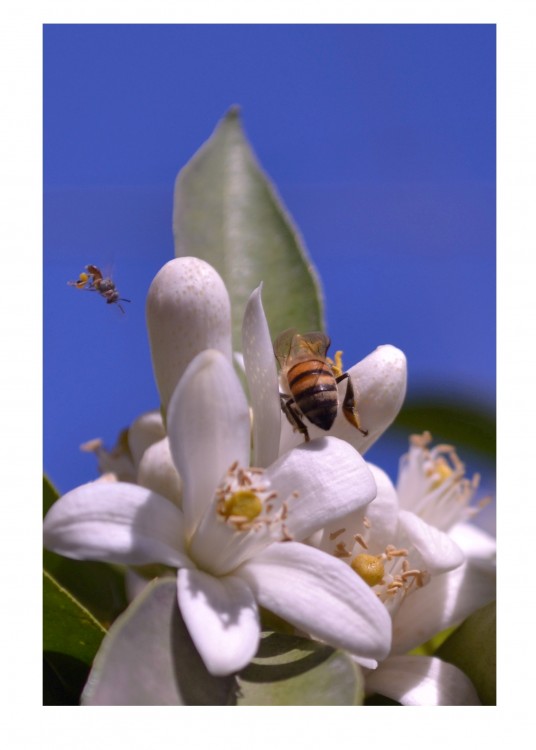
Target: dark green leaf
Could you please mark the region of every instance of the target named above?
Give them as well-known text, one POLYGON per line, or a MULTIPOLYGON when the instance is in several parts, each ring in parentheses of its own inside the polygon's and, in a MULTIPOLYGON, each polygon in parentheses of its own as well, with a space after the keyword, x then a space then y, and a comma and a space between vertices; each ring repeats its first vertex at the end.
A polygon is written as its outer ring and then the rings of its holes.
POLYGON ((249 666, 238 675, 239 691, 237 705, 359 705, 363 702, 364 684, 360 669, 347 654, 303 638, 279 633, 264 633, 256 656, 249 666))
POLYGON ((222 119, 212 136, 199 150, 179 174, 175 186, 173 222, 176 256, 196 256, 209 262, 222 276, 231 297, 234 347, 241 351, 241 328, 245 304, 252 291, 263 281, 263 303, 273 337, 290 326, 303 331, 320 330, 324 324, 319 282, 298 233, 269 180, 260 167, 242 130, 238 108, 234 107, 222 119))
POLYGON ((426 430, 431 432, 435 442, 445 441, 454 444, 458 447, 464 446, 492 457, 496 455, 496 425, 495 416, 484 408, 462 399, 454 401, 439 393, 408 400, 404 405, 393 426, 394 430, 402 430, 406 433, 421 433, 426 430))
MULTIPOLYGON (((73 560, 62 557, 45 549, 43 561, 44 568, 63 588, 69 592, 101 622, 104 626, 108 626, 127 605, 124 581, 124 571, 119 567, 114 567, 105 563, 73 560)), ((53 503, 58 499, 59 493, 45 475, 43 481, 43 503, 45 516, 53 503)))
POLYGON ((58 499, 59 495, 58 491, 45 474, 43 477, 43 517, 44 517, 54 502, 58 499))
POLYGON ((44 571, 43 578, 43 641, 44 655, 43 668, 45 705, 71 705, 78 704, 81 691, 89 672, 89 668, 104 636, 106 631, 82 605, 55 581, 53 577, 44 571))
POLYGON ((96 620, 88 610, 67 591, 48 573, 44 571, 43 575, 44 633, 44 650, 68 655, 74 657, 87 664, 91 664, 95 654, 106 632, 105 628, 96 620))
POLYGON ((176 580, 163 579, 152 582, 111 627, 95 660, 83 697, 84 705, 227 705, 234 701, 235 681, 233 677, 217 678, 208 673, 193 644, 178 609, 176 580))
POLYGON ((90 666, 75 658, 61 653, 47 651, 43 652, 43 705, 79 705, 81 693, 89 675, 90 666))
POLYGON ((470 616, 447 640, 437 651, 436 656, 459 667, 472 680, 481 701, 485 705, 496 705, 496 602, 491 602, 470 616))
POLYGON ((49 573, 86 608, 107 628, 127 605, 123 570, 101 562, 74 560, 62 557, 45 549, 43 557, 45 570, 49 573))
POLYGON ((391 699, 386 697, 379 694, 374 694, 374 695, 367 697, 364 702, 364 705, 371 706, 400 706, 401 704, 391 699))

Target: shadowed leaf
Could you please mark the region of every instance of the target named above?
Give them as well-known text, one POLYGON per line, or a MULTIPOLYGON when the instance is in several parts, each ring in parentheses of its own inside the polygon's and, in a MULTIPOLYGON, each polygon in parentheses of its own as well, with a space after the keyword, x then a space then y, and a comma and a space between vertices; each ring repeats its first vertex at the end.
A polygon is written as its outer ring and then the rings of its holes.
POLYGON ((233 677, 214 677, 208 673, 193 644, 178 609, 176 580, 154 580, 119 618, 110 629, 97 656, 83 695, 83 705, 227 705, 233 701, 235 682, 233 677))
POLYGON ((100 623, 68 592, 50 575, 44 571, 43 578, 43 601, 44 699, 44 705, 70 705, 78 703, 81 690, 94 657, 106 632, 100 623))
POLYGON ((347 654, 304 638, 278 633, 264 633, 257 653, 250 665, 238 675, 239 691, 237 705, 359 705, 363 702, 364 684, 360 669, 347 654))
POLYGON ((439 394, 423 396, 406 401, 392 428, 407 433, 421 433, 425 431, 431 432, 435 442, 444 441, 455 444, 458 448, 462 445, 476 451, 480 451, 492 459, 496 453, 496 421, 494 416, 489 410, 464 400, 448 400, 443 394, 439 394))
POLYGON ((460 668, 472 681, 483 705, 496 705, 496 602, 491 602, 470 616, 445 642, 438 650, 436 655, 460 668))

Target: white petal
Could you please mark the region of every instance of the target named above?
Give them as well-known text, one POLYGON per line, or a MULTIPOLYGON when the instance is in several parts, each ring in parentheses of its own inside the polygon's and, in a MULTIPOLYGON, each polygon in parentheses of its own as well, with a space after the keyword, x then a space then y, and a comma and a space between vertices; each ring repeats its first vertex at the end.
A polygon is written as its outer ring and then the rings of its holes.
POLYGON ((470 679, 457 667, 435 657, 417 656, 391 656, 366 678, 366 693, 377 693, 397 701, 404 705, 433 706, 475 705, 481 705, 476 691, 470 679))
POLYGON ((238 671, 247 665, 256 653, 260 636, 258 609, 250 589, 244 582, 233 577, 217 578, 198 570, 181 569, 178 575, 178 599, 180 610, 196 647, 210 673, 214 675, 227 675, 238 671))
POLYGON ((59 554, 76 559, 97 560, 137 565, 151 563, 161 563, 173 566, 192 565, 183 549, 183 520, 181 512, 166 499, 144 488, 131 484, 119 483, 91 483, 78 487, 62 497, 51 507, 44 521, 44 546, 59 554))
POLYGON ((220 351, 208 350, 197 355, 186 370, 170 401, 167 425, 171 453, 183 482, 183 506, 188 533, 192 532, 212 501, 217 487, 229 467, 237 460, 241 466, 249 466, 250 431, 249 407, 237 376, 232 365, 220 351))
MULTIPOLYGON (((347 421, 340 409, 330 434, 349 442, 362 454, 374 443, 394 420, 400 410, 406 393, 407 377, 406 358, 402 351, 391 345, 385 345, 379 347, 365 358, 348 370, 353 385, 360 423, 363 429, 369 430, 366 437, 347 421)), ((302 435, 293 431, 287 420, 283 418, 280 448, 280 454, 303 441, 302 435)), ((311 439, 326 433, 307 422, 311 439)), ((339 385, 339 395, 341 402, 346 393, 347 381, 343 380, 339 385)))
POLYGON ((459 523, 450 530, 449 535, 463 551, 467 558, 471 560, 474 564, 478 564, 490 570, 494 569, 496 565, 496 539, 483 530, 469 523, 459 523))
POLYGON ((333 554, 337 545, 343 545, 350 553, 355 545, 355 535, 359 534, 366 540, 367 550, 370 554, 379 554, 383 553, 387 545, 392 543, 396 532, 398 521, 398 499, 394 486, 385 472, 371 463, 367 463, 376 485, 377 493, 372 502, 343 518, 330 521, 325 527, 321 540, 317 546, 333 554), (365 517, 367 520, 365 527, 365 517))
POLYGON ((261 300, 262 284, 251 295, 246 306, 242 330, 242 340, 245 369, 254 417, 253 425, 254 437, 254 466, 267 467, 277 458, 281 425, 281 413, 277 369, 269 330, 261 300))
POLYGON ((376 485, 366 462, 349 444, 331 437, 318 439, 302 445, 283 455, 267 469, 265 475, 281 499, 289 498, 286 526, 295 539, 301 541, 334 519, 340 518, 355 510, 368 504, 376 496, 376 485), (297 497, 292 497, 292 492, 297 492, 297 497))
POLYGON ((197 353, 209 348, 219 349, 230 362, 232 357, 231 334, 231 317, 229 296, 221 278, 214 268, 204 261, 193 257, 174 258, 163 266, 152 281, 147 297, 146 310, 147 322, 154 373, 163 408, 166 410, 174 390, 186 368, 197 353))
POLYGON ((345 649, 356 655, 367 659, 380 660, 386 657, 389 652, 391 640, 391 620, 385 608, 366 584, 345 563, 312 547, 294 542, 274 544, 236 570, 235 575, 239 576, 249 584, 260 604, 302 630, 335 647, 345 649))
POLYGON ((366 509, 366 514, 369 524, 369 532, 368 539, 371 551, 379 553, 384 551, 386 546, 391 543, 396 533, 399 507, 397 494, 394 486, 388 475, 380 468, 372 464, 368 463, 377 487, 377 496, 366 509))
POLYGON ((153 410, 153 411, 142 414, 133 422, 128 431, 128 444, 135 466, 138 466, 141 459, 145 451, 149 446, 165 437, 166 433, 161 414, 159 410, 153 410))
POLYGON ((459 624, 475 611, 494 599, 496 594, 496 584, 495 575, 469 563, 466 563, 448 573, 433 577, 427 585, 414 591, 404 601, 393 617, 393 653, 404 653, 424 643, 438 633, 448 628, 459 624))
MULTIPOLYGON (((404 401, 407 385, 407 366, 405 354, 399 349, 389 344, 379 347, 349 370, 349 374, 352 379, 361 426, 368 431, 368 435, 364 436, 347 422, 343 415, 339 415, 337 422, 334 427, 334 434, 351 442, 360 453, 364 454, 396 418, 404 401)), ((340 384, 344 387, 344 381, 340 384)))
POLYGON ((463 552, 448 535, 425 522, 413 513, 408 511, 399 511, 399 524, 400 532, 397 542, 399 546, 412 548, 417 552, 417 556, 412 555, 412 564, 422 568, 432 575, 444 573, 461 565, 465 559, 463 552))
POLYGON ((137 476, 137 483, 161 495, 180 507, 182 498, 182 481, 173 462, 167 436, 161 440, 149 446, 143 455, 139 464, 137 476))

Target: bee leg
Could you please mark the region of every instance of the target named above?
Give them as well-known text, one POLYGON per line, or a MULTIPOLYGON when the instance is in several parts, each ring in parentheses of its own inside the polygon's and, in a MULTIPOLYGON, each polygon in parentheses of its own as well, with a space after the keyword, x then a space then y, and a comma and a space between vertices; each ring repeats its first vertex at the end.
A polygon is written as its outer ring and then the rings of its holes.
POLYGON ((294 430, 298 430, 304 437, 306 443, 310 441, 308 429, 301 419, 296 410, 291 407, 294 402, 294 398, 280 394, 281 406, 284 413, 294 430))
POLYGON ((363 429, 360 425, 353 385, 348 373, 344 373, 336 379, 337 384, 346 378, 348 382, 345 396, 342 405, 343 413, 347 420, 365 436, 368 436, 368 430, 363 429))

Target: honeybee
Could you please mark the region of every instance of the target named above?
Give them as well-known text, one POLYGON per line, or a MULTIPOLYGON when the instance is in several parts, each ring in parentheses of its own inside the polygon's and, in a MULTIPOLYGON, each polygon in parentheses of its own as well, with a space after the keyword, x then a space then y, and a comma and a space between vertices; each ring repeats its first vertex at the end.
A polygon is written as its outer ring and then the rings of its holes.
POLYGON ((274 343, 274 352, 280 366, 283 389, 287 385, 289 393, 281 393, 281 406, 288 420, 304 437, 307 443, 310 439, 308 429, 303 420, 305 418, 314 425, 327 432, 331 428, 337 415, 339 404, 338 383, 347 378, 347 389, 342 405, 342 411, 347 420, 365 436, 369 433, 360 426, 352 382, 347 372, 342 373, 326 355, 330 344, 330 338, 322 332, 314 332, 303 334, 292 328, 286 330, 277 337, 274 343))
POLYGON ((81 273, 77 281, 68 281, 68 285, 89 291, 96 291, 106 300, 107 304, 116 303, 123 314, 125 312, 120 302, 130 302, 130 299, 120 298, 117 290, 115 284, 110 277, 104 277, 100 269, 94 265, 87 265, 84 272, 81 273))

